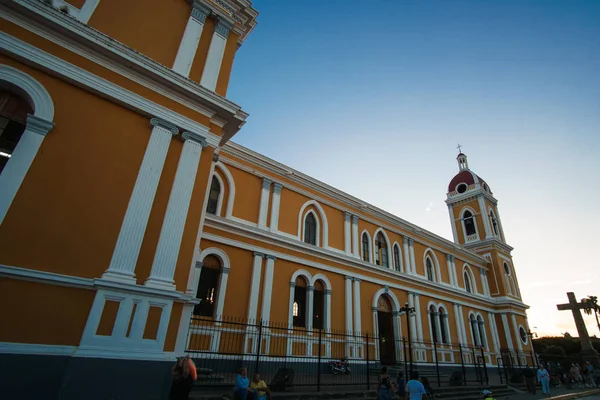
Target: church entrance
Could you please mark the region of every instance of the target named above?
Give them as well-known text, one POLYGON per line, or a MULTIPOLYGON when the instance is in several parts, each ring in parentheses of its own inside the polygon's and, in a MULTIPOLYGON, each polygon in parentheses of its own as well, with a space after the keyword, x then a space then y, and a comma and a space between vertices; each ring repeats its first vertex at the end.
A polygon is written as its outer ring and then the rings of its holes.
POLYGON ((382 365, 394 365, 396 362, 396 357, 393 321, 393 314, 390 300, 387 295, 382 295, 378 301, 378 324, 379 344, 380 360, 382 365))

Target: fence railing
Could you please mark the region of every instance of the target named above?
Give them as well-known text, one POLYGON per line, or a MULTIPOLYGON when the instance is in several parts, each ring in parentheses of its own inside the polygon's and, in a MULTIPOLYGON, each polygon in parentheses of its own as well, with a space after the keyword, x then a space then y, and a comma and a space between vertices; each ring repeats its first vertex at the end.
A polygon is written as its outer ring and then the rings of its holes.
POLYGON ((243 366, 248 368, 249 374, 258 373, 273 390, 289 390, 318 391, 331 386, 370 390, 375 389, 381 366, 387 365, 391 376, 396 377, 400 371, 407 377, 412 369, 417 371, 434 386, 480 384, 489 382, 487 365, 495 364, 497 355, 488 351, 483 347, 473 347, 452 343, 413 341, 409 344, 405 338, 378 337, 369 333, 316 329, 309 329, 262 321, 256 322, 226 318, 193 317, 190 322, 186 352, 194 359, 199 371, 198 387, 204 389, 231 388, 237 370, 243 366))

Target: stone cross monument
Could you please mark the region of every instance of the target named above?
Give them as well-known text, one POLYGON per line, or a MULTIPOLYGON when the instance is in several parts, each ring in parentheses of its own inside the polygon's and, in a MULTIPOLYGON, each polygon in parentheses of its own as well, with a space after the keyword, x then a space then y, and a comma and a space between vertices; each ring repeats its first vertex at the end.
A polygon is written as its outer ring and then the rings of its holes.
POLYGON ((599 357, 598 352, 593 347, 584 321, 581 312, 587 306, 583 303, 578 303, 574 293, 572 292, 567 292, 569 303, 556 305, 558 310, 571 310, 573 315, 581 344, 582 348, 582 355, 590 359, 589 361, 597 366, 599 357))

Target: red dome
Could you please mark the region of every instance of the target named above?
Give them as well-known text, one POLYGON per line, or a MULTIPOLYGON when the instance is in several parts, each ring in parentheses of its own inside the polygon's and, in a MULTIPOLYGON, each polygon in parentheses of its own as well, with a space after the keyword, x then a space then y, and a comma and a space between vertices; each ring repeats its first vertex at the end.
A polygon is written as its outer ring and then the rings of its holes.
POLYGON ((473 172, 469 170, 462 170, 456 175, 452 179, 448 187, 448 192, 452 192, 456 190, 456 188, 460 183, 464 183, 468 186, 479 182, 486 191, 491 192, 486 182, 473 172))

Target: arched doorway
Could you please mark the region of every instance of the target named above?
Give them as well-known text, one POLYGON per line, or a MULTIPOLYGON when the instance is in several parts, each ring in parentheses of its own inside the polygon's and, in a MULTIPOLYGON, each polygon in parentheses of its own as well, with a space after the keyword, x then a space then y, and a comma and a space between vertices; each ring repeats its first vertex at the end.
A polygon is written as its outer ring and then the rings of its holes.
POLYGON ((382 365, 394 365, 396 361, 395 339, 393 321, 393 312, 391 300, 388 295, 384 294, 379 297, 377 305, 377 315, 378 325, 379 341, 380 361, 382 365))

